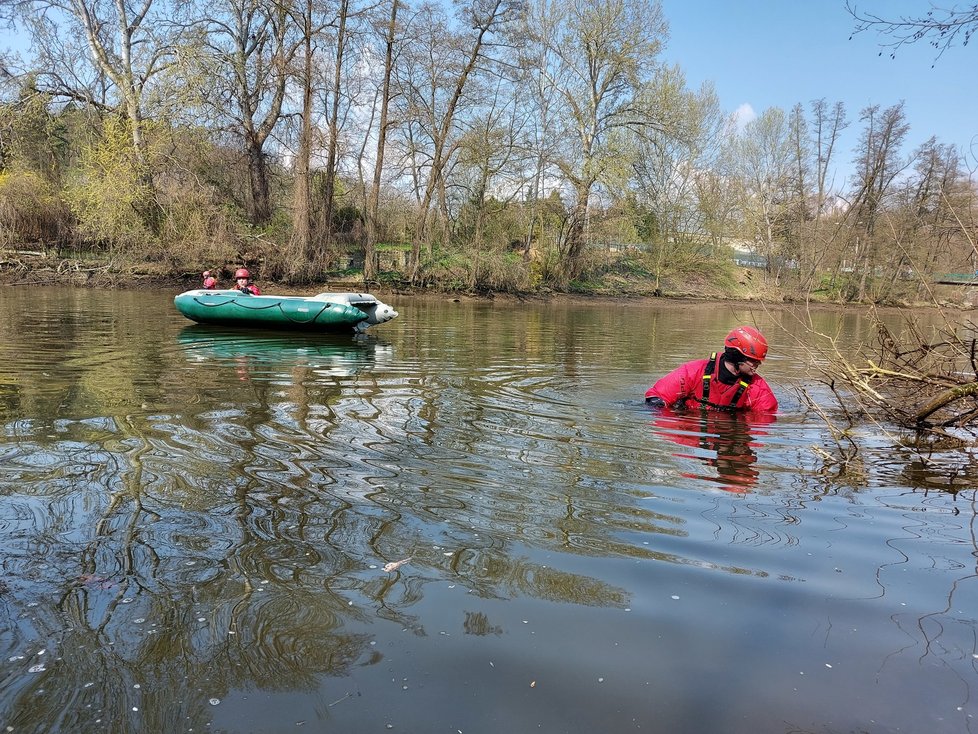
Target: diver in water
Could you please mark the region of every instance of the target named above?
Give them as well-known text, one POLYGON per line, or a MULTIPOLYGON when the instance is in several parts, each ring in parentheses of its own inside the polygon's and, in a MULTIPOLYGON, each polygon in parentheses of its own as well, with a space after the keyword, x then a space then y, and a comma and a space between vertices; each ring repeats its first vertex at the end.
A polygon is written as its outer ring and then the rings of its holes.
POLYGON ((723 353, 715 353, 709 358, 687 362, 661 378, 645 393, 646 404, 654 408, 673 407, 682 408, 690 400, 707 410, 774 412, 778 409, 778 402, 768 384, 757 372, 768 351, 767 341, 758 330, 750 326, 738 326, 725 337, 723 353))

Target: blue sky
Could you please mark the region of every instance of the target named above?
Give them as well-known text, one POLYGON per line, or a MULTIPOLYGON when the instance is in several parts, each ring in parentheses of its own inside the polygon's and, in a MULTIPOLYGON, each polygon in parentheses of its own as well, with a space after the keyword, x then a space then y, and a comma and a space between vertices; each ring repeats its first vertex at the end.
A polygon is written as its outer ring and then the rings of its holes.
MULTIPOLYGON (((660 0, 670 27, 670 37, 663 59, 681 65, 692 88, 707 80, 713 80, 723 108, 730 113, 747 104, 757 115, 770 106, 788 110, 798 101, 805 105, 823 96, 830 103, 843 101, 851 123, 844 139, 844 160, 838 160, 844 176, 858 137, 860 110, 869 104, 891 105, 903 100, 910 128, 907 151, 934 135, 942 142, 956 144, 974 162, 978 152, 978 97, 974 77, 978 66, 978 43, 950 49, 935 63, 936 50, 923 41, 899 50, 895 59, 879 55, 878 36, 868 31, 849 39, 855 25, 842 0, 660 0)), ((857 8, 883 16, 924 14, 932 6, 928 0, 862 0, 857 8)), ((954 0, 941 4, 954 5, 954 0)))

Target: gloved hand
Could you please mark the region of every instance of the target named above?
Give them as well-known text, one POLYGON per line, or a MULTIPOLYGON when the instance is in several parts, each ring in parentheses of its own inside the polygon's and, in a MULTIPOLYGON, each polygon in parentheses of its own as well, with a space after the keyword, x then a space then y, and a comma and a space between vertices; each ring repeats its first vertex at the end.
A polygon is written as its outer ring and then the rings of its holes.
POLYGON ((660 397, 656 396, 649 396, 645 401, 647 406, 658 409, 665 408, 666 404, 660 397))

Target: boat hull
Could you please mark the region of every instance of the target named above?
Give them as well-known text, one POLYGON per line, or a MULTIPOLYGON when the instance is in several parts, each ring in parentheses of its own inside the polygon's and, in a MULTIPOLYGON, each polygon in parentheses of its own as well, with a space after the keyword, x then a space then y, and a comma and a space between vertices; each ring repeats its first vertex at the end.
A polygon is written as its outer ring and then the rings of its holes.
POLYGON ((181 293, 174 298, 175 307, 186 317, 201 324, 313 332, 360 332, 372 325, 395 318, 398 313, 368 294, 321 294, 311 297, 262 295, 254 296, 231 290, 206 290, 200 289, 181 293), (360 305, 352 305, 350 295, 360 296, 360 305))

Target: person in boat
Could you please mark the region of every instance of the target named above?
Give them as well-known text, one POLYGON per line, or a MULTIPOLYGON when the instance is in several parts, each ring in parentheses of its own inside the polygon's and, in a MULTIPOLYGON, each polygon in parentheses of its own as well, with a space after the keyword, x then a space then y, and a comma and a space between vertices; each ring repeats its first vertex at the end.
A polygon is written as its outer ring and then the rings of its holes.
POLYGON ((661 378, 645 392, 646 405, 656 408, 684 408, 690 401, 704 409, 733 412, 747 411, 773 413, 778 409, 778 402, 768 384, 757 372, 768 352, 767 341, 758 330, 750 326, 738 326, 725 337, 723 352, 713 354, 708 358, 687 362, 661 378))
POLYGON ((202 272, 203 281, 202 288, 205 289, 212 290, 217 288, 217 280, 208 269, 202 272))
POLYGON ((252 283, 250 273, 246 268, 240 268, 235 271, 234 277, 236 282, 234 289, 247 294, 256 295, 261 295, 260 289, 252 283))

